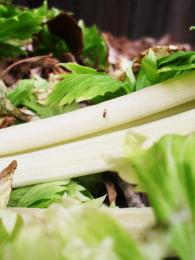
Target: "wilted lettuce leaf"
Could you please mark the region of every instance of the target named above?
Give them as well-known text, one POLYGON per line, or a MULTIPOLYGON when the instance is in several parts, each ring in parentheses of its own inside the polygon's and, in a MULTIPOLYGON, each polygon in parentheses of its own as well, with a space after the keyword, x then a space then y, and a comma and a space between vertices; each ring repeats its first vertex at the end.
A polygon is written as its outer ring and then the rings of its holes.
MULTIPOLYGON (((40 259, 56 260, 60 259, 73 260, 81 259, 82 260, 105 260, 110 259, 125 260, 139 260, 144 259, 138 249, 136 244, 130 239, 128 235, 112 217, 106 213, 96 209, 89 208, 66 210, 59 208, 50 209, 43 212, 39 212, 32 214, 25 215, 26 222, 20 223, 12 221, 12 230, 18 228, 17 232, 12 236, 12 232, 8 232, 4 223, 0 222, 0 237, 7 235, 7 237, 0 249, 1 259, 30 260, 32 257, 38 260, 40 259)), ((11 221, 9 212, 7 215, 7 221, 11 221)))
POLYGON ((80 65, 72 64, 68 64, 67 69, 72 70, 72 74, 59 75, 63 78, 59 83, 56 84, 52 93, 48 96, 47 104, 58 106, 56 105, 62 106, 71 104, 74 102, 78 102, 90 100, 92 101, 98 97, 103 97, 104 100, 112 98, 107 94, 113 94, 118 93, 119 96, 131 92, 130 88, 127 83, 111 78, 110 76, 104 73, 98 72, 90 68, 84 67, 80 65))
POLYGON ((106 44, 102 35, 95 25, 91 27, 86 27, 83 22, 84 21, 80 21, 79 24, 82 30, 83 36, 83 45, 84 43, 83 51, 81 55, 81 57, 83 61, 86 66, 91 66, 96 68, 105 69, 107 59, 108 51, 106 44))
POLYGON ((12 191, 8 205, 8 206, 13 207, 21 207, 42 208, 46 208, 53 203, 56 203, 62 196, 77 200, 80 202, 85 202, 89 201, 93 199, 91 195, 84 187, 73 181, 65 180, 63 181, 59 181, 40 184, 25 187, 17 188, 12 191))

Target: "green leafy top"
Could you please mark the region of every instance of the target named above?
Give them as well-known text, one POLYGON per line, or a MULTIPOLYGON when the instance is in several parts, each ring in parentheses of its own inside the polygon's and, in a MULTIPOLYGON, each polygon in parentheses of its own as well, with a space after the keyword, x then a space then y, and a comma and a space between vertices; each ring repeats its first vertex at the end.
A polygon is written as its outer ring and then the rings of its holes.
POLYGON ((137 76, 136 77, 136 85, 135 89, 138 90, 169 79, 177 76, 183 73, 185 73, 195 69, 195 52, 191 51, 180 51, 166 55, 162 57, 158 57, 158 54, 156 53, 151 49, 150 49, 147 55, 142 59, 141 64, 141 68, 137 76))
POLYGON ((1 41, 6 42, 10 40, 25 40, 31 38, 33 34, 38 32, 40 30, 40 26, 44 19, 46 18, 47 14, 47 7, 48 6, 44 5, 43 6, 37 9, 30 10, 26 9, 22 10, 16 7, 10 6, 0 6, 0 37, 1 41))
POLYGON ((90 193, 86 191, 86 189, 77 183, 73 181, 67 180, 63 180, 65 181, 60 181, 40 184, 14 189, 11 194, 8 206, 13 207, 21 207, 42 208, 46 208, 53 203, 56 203, 59 199, 63 197, 67 197, 73 199, 75 199, 81 202, 85 202, 89 201, 93 198, 92 197, 90 193))
MULTIPOLYGON (((57 56, 59 56, 69 51, 70 49, 67 44, 66 39, 58 37, 51 33, 47 21, 50 21, 55 17, 61 13, 59 9, 48 9, 46 0, 40 8, 33 9, 18 7, 10 4, 0 3, 0 57, 7 57, 16 56, 26 53, 22 47, 27 43, 32 42, 34 37, 33 46, 35 53, 40 54, 45 54, 52 53, 57 56)), ((80 28, 75 21, 75 26, 82 29, 81 43, 83 41, 84 46, 81 57, 84 64, 105 70, 108 50, 102 35, 95 26, 87 28, 81 21, 80 24, 80 28)), ((62 26, 62 32, 63 30, 63 24, 62 26)), ((70 40, 74 42, 74 39, 70 40)))
POLYGON ((23 45, 27 42, 32 41, 33 35, 37 33, 41 30, 43 23, 48 19, 52 18, 56 12, 52 10, 53 9, 48 10, 46 1, 42 6, 36 9, 21 8, 10 5, 6 5, 0 4, 0 48, 0 56, 16 56, 25 52, 21 49, 23 45))
POLYGON ((111 78, 109 75, 101 72, 97 72, 95 69, 85 67, 77 64, 69 64, 64 65, 67 69, 72 71, 72 74, 59 75, 63 79, 58 83, 56 84, 52 93, 48 96, 47 104, 54 105, 64 106, 70 104, 74 102, 78 102, 85 101, 89 100, 95 103, 99 101, 98 98, 102 96, 104 100, 113 98, 114 96, 118 96, 132 92, 127 83, 111 78))

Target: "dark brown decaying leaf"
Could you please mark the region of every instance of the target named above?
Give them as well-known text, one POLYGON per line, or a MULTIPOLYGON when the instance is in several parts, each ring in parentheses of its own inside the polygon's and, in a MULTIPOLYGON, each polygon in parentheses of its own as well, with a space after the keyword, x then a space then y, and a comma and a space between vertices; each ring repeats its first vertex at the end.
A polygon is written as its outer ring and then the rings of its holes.
POLYGON ((4 169, 0 172, 0 209, 6 207, 9 200, 10 194, 12 190, 12 181, 13 175, 17 167, 17 161, 14 160, 4 169))
POLYGON ((82 52, 83 46, 82 32, 81 29, 78 25, 76 20, 71 16, 64 12, 62 12, 56 17, 48 22, 48 27, 51 33, 56 36, 64 40, 73 54, 78 55, 82 52))

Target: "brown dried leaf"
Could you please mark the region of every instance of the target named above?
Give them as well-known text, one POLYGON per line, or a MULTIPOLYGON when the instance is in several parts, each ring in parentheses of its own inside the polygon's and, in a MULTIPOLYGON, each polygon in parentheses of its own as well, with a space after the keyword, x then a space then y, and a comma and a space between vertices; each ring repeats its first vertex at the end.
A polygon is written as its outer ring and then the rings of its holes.
POLYGON ((5 169, 0 172, 0 209, 5 208, 7 206, 12 189, 12 181, 13 175, 17 167, 17 161, 12 161, 5 169))
POLYGON ((28 58, 17 60, 12 62, 9 66, 5 66, 5 68, 0 70, 1 71, 0 75, 1 79, 2 79, 6 82, 8 77, 8 85, 13 85, 16 81, 25 77, 30 77, 31 73, 33 69, 37 70, 38 75, 42 76, 44 73, 45 78, 48 78, 50 73, 52 73, 54 69, 55 65, 59 63, 59 60, 58 60, 51 55, 45 55, 41 56, 29 57, 28 58), (11 84, 10 81, 10 75, 11 77, 11 84))
POLYGON ((14 125, 16 120, 15 119, 13 116, 7 116, 5 117, 0 119, 0 129, 12 126, 13 125, 14 125))

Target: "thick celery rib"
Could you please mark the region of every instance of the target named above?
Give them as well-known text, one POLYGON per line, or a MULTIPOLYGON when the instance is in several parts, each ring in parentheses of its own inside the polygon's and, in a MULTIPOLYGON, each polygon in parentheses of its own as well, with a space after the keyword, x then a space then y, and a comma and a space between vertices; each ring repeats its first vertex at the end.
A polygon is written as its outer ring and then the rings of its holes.
POLYGON ((92 134, 124 125, 137 120, 147 118, 151 115, 182 105, 195 100, 195 72, 190 73, 179 77, 144 89, 128 95, 118 98, 93 106, 65 114, 50 118, 24 124, 5 129, 0 130, 0 156, 2 156, 45 147, 69 141, 92 134))
POLYGON ((13 160, 18 160, 18 168, 13 179, 13 186, 16 187, 50 181, 76 177, 100 172, 110 170, 104 159, 110 156, 123 154, 123 143, 127 132, 129 131, 149 137, 152 142, 159 139, 163 135, 172 133, 183 134, 191 133, 195 131, 195 109, 173 116, 150 123, 136 127, 84 140, 67 144, 57 145, 57 146, 41 150, 3 158, 0 159, 0 169, 2 169, 13 160))

